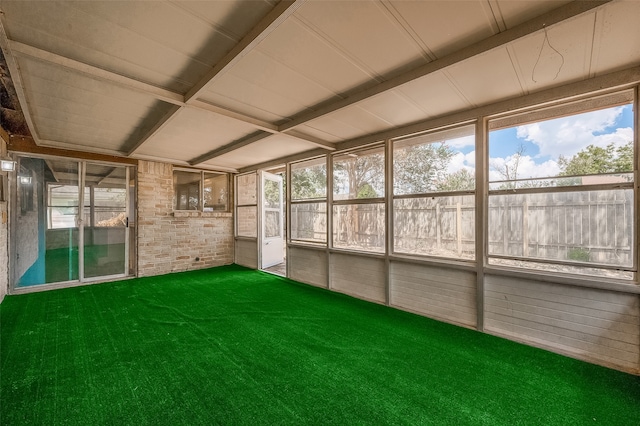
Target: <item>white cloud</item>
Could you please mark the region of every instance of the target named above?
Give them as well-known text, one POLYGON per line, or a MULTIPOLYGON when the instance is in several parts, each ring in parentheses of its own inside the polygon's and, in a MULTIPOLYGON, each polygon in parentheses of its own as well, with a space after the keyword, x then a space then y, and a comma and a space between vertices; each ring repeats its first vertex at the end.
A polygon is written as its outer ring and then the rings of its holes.
MULTIPOLYGON (((524 155, 520 157, 517 166, 517 179, 535 178, 544 177, 552 177, 557 175, 560 171, 558 164, 555 160, 548 160, 538 165, 531 156, 524 155)), ((489 162, 490 168, 489 175, 490 181, 497 181, 506 180, 506 177, 497 170, 504 170, 505 164, 512 168, 515 167, 515 156, 510 156, 506 158, 490 158, 489 162)), ((513 178, 512 174, 510 177, 513 178)))
POLYGON ((589 145, 604 147, 610 143, 617 145, 633 140, 633 130, 629 128, 619 128, 610 133, 599 135, 593 134, 602 132, 609 127, 613 126, 625 107, 619 107, 591 112, 569 117, 561 118, 517 127, 517 137, 531 142, 537 145, 540 151, 539 155, 557 158, 561 155, 568 157, 572 156, 589 145))
POLYGON ((459 137, 461 138, 449 139, 444 142, 449 146, 453 148, 461 149, 462 148, 471 146, 475 146, 475 135, 468 135, 470 136, 459 137))
POLYGON ((453 156, 452 156, 447 168, 447 173, 449 174, 454 173, 462 169, 466 169, 472 173, 475 173, 475 151, 465 154, 458 152, 453 156))

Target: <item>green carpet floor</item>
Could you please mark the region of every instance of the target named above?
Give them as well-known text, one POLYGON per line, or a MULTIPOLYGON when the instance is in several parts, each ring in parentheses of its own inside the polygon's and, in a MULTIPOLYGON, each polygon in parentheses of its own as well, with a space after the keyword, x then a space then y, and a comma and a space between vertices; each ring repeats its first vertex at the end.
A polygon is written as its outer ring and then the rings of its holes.
POLYGON ((274 425, 441 424, 464 425, 640 425, 640 378, 476 332, 236 266, 16 296, 7 296, 1 306, 0 425, 274 425))

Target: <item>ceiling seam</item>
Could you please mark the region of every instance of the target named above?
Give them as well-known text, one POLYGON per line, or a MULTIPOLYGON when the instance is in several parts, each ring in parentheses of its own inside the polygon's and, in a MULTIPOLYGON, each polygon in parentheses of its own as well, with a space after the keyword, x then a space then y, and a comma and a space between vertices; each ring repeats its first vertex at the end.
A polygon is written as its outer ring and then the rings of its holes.
POLYGON ((524 76, 522 72, 521 66, 513 49, 514 49, 511 43, 506 46, 506 52, 510 62, 519 84, 522 96, 529 93, 528 86, 526 85, 524 76))
POLYGON ((296 15, 294 18, 298 20, 302 24, 310 31, 314 33, 320 39, 329 46, 340 54, 344 58, 357 68, 366 74, 370 80, 374 80, 378 82, 383 81, 383 78, 372 69, 371 69, 361 61, 353 56, 347 51, 342 48, 338 43, 317 27, 302 16, 296 15))
POLYGON ((429 62, 437 59, 437 57, 422 38, 417 33, 414 29, 399 12, 393 4, 388 0, 380 0, 380 7, 389 17, 389 19, 395 21, 394 23, 399 26, 406 34, 411 41, 417 45, 422 52, 422 56, 429 62))
POLYGON ((594 15, 593 30, 591 42, 591 48, 589 53, 588 72, 588 77, 594 77, 596 72, 592 71, 597 67, 597 63, 599 58, 599 50, 601 39, 601 35, 603 32, 602 28, 604 25, 604 10, 597 10, 594 15))

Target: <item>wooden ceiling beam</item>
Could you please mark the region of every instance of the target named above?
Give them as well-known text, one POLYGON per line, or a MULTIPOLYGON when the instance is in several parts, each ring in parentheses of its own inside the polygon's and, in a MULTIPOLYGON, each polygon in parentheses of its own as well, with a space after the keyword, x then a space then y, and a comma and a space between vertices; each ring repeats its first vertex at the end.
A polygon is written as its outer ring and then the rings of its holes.
POLYGON ((270 133, 261 131, 247 136, 213 150, 190 161, 189 164, 193 166, 200 164, 233 151, 258 141, 265 139, 273 135, 270 133))
POLYGON ((303 4, 306 0, 281 0, 257 25, 252 28, 246 36, 238 43, 193 87, 189 90, 185 96, 186 103, 196 99, 206 88, 210 84, 220 77, 257 46, 263 40, 277 28, 303 4))

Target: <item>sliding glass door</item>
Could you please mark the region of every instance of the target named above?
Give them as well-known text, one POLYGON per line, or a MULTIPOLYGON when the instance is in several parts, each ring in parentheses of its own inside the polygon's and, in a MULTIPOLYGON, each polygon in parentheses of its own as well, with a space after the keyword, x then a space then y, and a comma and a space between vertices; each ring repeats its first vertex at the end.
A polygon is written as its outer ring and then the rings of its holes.
POLYGON ((14 287, 25 287, 52 283, 99 280, 109 277, 126 276, 129 272, 129 207, 130 187, 129 168, 125 166, 82 162, 66 159, 20 157, 12 213, 13 227, 11 255, 14 287))
POLYGON ((125 274, 126 269, 128 252, 126 245, 128 239, 127 188, 128 177, 127 168, 120 166, 106 166, 94 164, 86 164, 84 172, 83 217, 82 224, 83 238, 83 278, 90 279, 108 276, 125 274))

